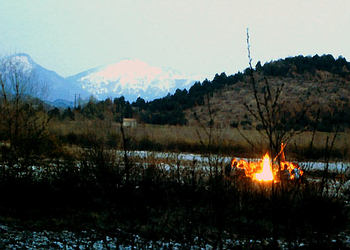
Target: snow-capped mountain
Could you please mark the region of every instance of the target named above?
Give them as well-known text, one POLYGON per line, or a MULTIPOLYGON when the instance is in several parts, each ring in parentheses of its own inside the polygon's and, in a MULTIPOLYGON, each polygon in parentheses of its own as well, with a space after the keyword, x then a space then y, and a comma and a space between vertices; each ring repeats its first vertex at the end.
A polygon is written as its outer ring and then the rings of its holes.
POLYGON ((28 94, 42 99, 48 101, 52 102, 58 99, 73 101, 76 93, 80 93, 87 96, 89 94, 80 88, 75 82, 71 82, 56 73, 56 72, 46 69, 33 61, 29 55, 22 53, 10 56, 3 58, 0 67, 0 72, 4 73, 4 75, 9 75, 10 72, 14 73, 15 72, 17 73, 18 77, 20 77, 26 86, 24 94, 28 94))
MULTIPOLYGON (((35 86, 34 90, 45 90, 44 92, 40 91, 30 94, 47 101, 53 105, 55 100, 60 100, 59 103, 72 103, 75 97, 80 96, 83 100, 92 95, 98 99, 112 98, 117 97, 124 96, 126 100, 133 101, 140 97, 149 101, 166 95, 169 93, 174 93, 176 89, 180 89, 189 88, 197 78, 185 76, 171 69, 163 69, 159 67, 151 66, 146 63, 139 60, 125 60, 112 64, 91 69, 69 77, 65 78, 50 70, 46 69, 33 61, 29 55, 21 53, 4 58, 7 63, 2 62, 0 66, 9 64, 11 67, 15 66, 17 72, 21 72, 20 74, 31 80, 31 84, 35 86)), ((0 72, 4 73, 12 68, 1 67, 0 72)))
POLYGON ((83 89, 92 94, 99 99, 103 99, 109 97, 121 96, 122 95, 128 100, 134 100, 138 97, 142 97, 146 100, 152 100, 167 95, 168 93, 172 93, 178 88, 182 89, 190 87, 194 83, 194 79, 180 74, 170 69, 163 69, 159 67, 151 66, 144 62, 139 60, 124 60, 119 62, 101 67, 95 68, 68 78, 69 81, 74 81, 83 89))

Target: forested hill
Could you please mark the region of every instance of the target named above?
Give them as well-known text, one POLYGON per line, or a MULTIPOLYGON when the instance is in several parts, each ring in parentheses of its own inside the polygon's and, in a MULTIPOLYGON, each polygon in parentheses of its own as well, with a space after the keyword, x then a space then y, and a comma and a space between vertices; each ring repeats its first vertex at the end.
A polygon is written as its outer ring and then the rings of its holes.
MULTIPOLYGON (((216 118, 220 122, 227 125, 231 124, 236 125, 241 123, 246 124, 252 123, 247 118, 247 114, 242 111, 243 107, 244 96, 249 98, 249 94, 246 90, 250 88, 248 76, 249 67, 243 72, 239 72, 233 75, 228 76, 224 73, 216 74, 213 80, 205 80, 202 82, 197 82, 188 90, 178 90, 172 95, 168 95, 162 98, 147 102, 141 98, 130 104, 123 97, 99 102, 95 101, 90 101, 86 106, 75 109, 84 116, 90 119, 96 117, 102 119, 106 117, 106 109, 113 111, 113 117, 118 120, 121 117, 135 117, 141 122, 156 124, 161 124, 182 125, 194 123, 194 113, 205 120, 206 110, 206 105, 208 98, 217 114, 216 118)), ((349 88, 350 72, 350 64, 343 56, 336 59, 331 55, 313 56, 296 56, 269 62, 262 65, 259 61, 256 65, 254 71, 258 78, 266 78, 274 84, 278 84, 285 83, 287 92, 289 97, 303 97, 308 98, 314 96, 319 99, 318 102, 325 104, 326 101, 340 99, 342 102, 342 112, 348 112, 349 100, 350 92, 349 88), (322 90, 324 94, 318 92, 322 90)), ((70 110, 64 110, 64 117, 73 117, 70 110)), ((350 117, 350 110, 347 116, 350 117)), ((342 122, 349 123, 347 120, 342 122)))
MULTIPOLYGON (((140 99, 131 105, 140 109, 141 119, 145 122, 159 124, 186 124, 188 120, 185 115, 184 111, 194 107, 203 105, 207 95, 213 96, 213 93, 221 91, 229 86, 232 86, 242 81, 246 81, 247 74, 249 69, 247 68, 243 73, 239 72, 233 75, 228 76, 224 73, 216 74, 212 81, 205 80, 201 83, 197 82, 188 90, 177 90, 175 94, 158 99, 148 103, 145 103, 140 99)), ((317 72, 327 72, 333 75, 337 78, 350 79, 350 64, 343 56, 336 59, 331 55, 326 55, 320 56, 316 55, 314 56, 302 56, 290 57, 276 61, 269 62, 262 65, 259 61, 254 69, 264 76, 276 78, 312 78, 317 82, 317 72)))

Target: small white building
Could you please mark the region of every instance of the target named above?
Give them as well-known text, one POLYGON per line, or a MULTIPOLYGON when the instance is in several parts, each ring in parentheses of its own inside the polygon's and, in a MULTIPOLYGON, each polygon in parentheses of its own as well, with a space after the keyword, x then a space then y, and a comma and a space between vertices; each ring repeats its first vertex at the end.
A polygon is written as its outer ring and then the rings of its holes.
POLYGON ((123 127, 134 128, 138 127, 137 126, 137 122, 136 119, 132 118, 123 118, 123 127))

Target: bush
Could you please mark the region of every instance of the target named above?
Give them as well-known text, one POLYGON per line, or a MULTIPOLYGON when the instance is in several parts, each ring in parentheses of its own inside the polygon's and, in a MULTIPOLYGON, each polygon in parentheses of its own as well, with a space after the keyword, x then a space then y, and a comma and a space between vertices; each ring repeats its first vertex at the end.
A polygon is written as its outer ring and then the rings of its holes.
POLYGON ((270 237, 275 237, 292 240, 322 238, 323 234, 333 235, 341 231, 348 225, 347 211, 344 200, 340 197, 329 196, 319 191, 317 182, 290 182, 283 185, 255 183, 248 179, 232 176, 224 176, 221 170, 212 172, 206 171, 194 161, 184 168, 180 166, 186 163, 178 159, 169 168, 157 159, 150 158, 138 163, 129 162, 128 179, 124 162, 117 157, 114 151, 105 148, 98 138, 90 138, 91 147, 85 149, 71 161, 59 161, 55 164, 41 165, 44 170, 38 179, 34 174, 25 179, 16 172, 0 168, 0 193, 2 200, 0 207, 1 214, 22 219, 24 223, 33 222, 36 227, 49 224, 55 227, 74 228, 79 231, 86 227, 105 232, 112 232, 117 228, 154 240, 169 239, 188 244, 198 237, 202 245, 210 244, 216 247, 234 234, 244 238, 248 237, 256 239, 270 237))

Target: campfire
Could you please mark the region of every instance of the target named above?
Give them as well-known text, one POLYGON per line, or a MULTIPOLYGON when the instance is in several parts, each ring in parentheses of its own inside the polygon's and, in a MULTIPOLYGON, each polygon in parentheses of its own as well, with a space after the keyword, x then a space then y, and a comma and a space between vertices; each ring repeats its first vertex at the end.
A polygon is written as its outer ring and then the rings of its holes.
POLYGON ((260 161, 255 162, 251 162, 244 160, 233 159, 231 163, 230 170, 234 170, 240 173, 246 177, 250 178, 255 181, 262 182, 278 182, 282 180, 295 180, 300 179, 303 174, 303 172, 300 168, 297 163, 289 162, 285 160, 284 151, 285 146, 282 142, 280 153, 272 160, 267 152, 260 161))

